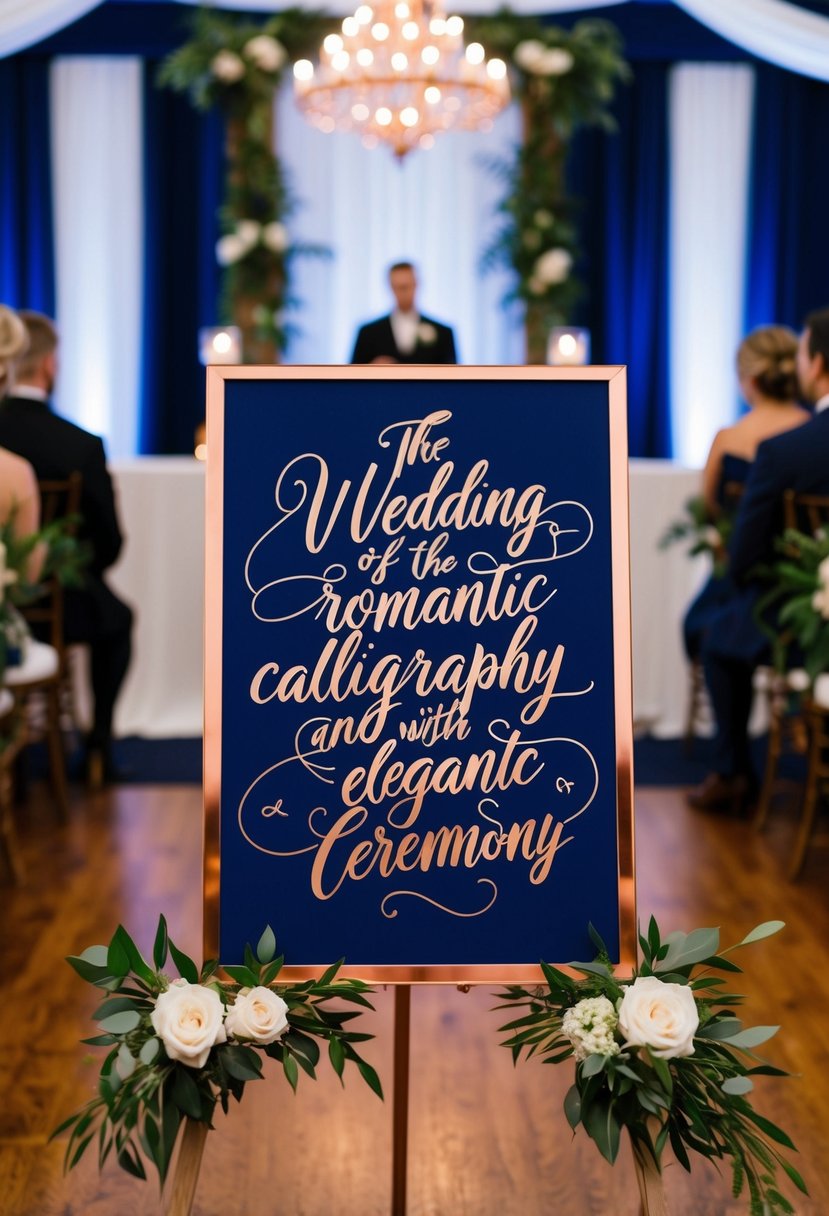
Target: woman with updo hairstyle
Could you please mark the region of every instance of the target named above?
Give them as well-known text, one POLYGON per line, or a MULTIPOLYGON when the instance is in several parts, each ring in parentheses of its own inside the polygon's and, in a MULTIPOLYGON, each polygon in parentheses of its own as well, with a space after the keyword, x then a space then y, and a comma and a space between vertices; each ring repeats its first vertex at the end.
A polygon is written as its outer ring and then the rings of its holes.
MULTIPOLYGON (((796 355, 799 337, 786 326, 770 325, 756 328, 739 344, 736 360, 738 383, 749 410, 735 423, 715 434, 702 476, 702 494, 711 522, 735 511, 759 443, 808 421, 811 415, 797 403, 796 355)), ((690 660, 699 656, 703 636, 713 615, 729 598, 732 588, 728 579, 712 576, 688 609, 683 625, 685 648, 690 660)))
MULTIPOLYGON (((0 447, 0 524, 11 520, 15 536, 27 536, 38 530, 40 521, 40 507, 39 492, 33 468, 27 461, 4 448, 0 447)), ((2 410, 2 400, 13 386, 15 362, 24 354, 28 346, 28 334, 24 324, 13 310, 0 303, 0 410, 2 410)), ((29 559, 26 574, 29 581, 35 581, 40 571, 45 553, 43 546, 38 546, 29 559)))

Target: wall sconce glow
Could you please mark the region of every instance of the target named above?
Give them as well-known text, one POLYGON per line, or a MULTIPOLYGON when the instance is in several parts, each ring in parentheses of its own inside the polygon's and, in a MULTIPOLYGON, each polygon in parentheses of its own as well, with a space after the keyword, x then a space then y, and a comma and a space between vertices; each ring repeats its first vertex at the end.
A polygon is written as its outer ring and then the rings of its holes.
POLYGON ((578 327, 553 327, 549 333, 547 352, 547 364, 554 366, 580 366, 588 364, 590 360, 590 330, 578 327))
POLYGON ((234 326, 204 327, 198 330, 198 345, 200 362, 203 366, 240 364, 242 360, 242 337, 241 328, 234 326))

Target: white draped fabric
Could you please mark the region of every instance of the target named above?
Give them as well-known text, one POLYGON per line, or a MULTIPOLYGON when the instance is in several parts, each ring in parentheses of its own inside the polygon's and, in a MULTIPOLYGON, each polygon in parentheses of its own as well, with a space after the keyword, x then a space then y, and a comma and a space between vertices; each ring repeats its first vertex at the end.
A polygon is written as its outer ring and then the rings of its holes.
POLYGON ((99 5, 102 0, 0 0, 0 57, 15 53, 42 40, 75 21, 99 5))
POLYGON ((675 0, 681 7, 696 19, 736 45, 763 59, 800 74, 829 81, 829 17, 811 12, 785 0, 675 0))
POLYGON ((734 354, 742 333, 743 297, 750 142, 754 75, 750 66, 714 65, 680 65, 672 71, 670 92, 671 199, 670 242, 670 346, 671 407, 675 458, 695 467, 703 464, 714 432, 737 416, 737 395, 734 354))
POLYGON ((331 248, 331 259, 300 259, 296 264, 296 295, 308 305, 296 314, 299 334, 289 349, 291 363, 348 363, 357 324, 389 311, 391 300, 385 274, 389 263, 406 258, 418 266, 421 284, 418 300, 422 313, 453 325, 460 357, 466 363, 514 363, 523 361, 523 334, 517 321, 506 324, 500 301, 511 281, 505 273, 482 274, 480 258, 497 225, 496 207, 502 187, 483 159, 506 155, 520 136, 517 106, 501 115, 490 135, 462 133, 442 135, 428 153, 414 154, 399 164, 385 148, 366 150, 355 136, 326 135, 310 127, 295 107, 290 90, 284 90, 278 102, 277 127, 280 151, 290 172, 291 186, 303 205, 292 228, 293 240, 312 240, 331 248))
POLYGON ((95 57, 58 58, 51 68, 52 150, 58 324, 62 333, 61 366, 56 397, 59 411, 87 429, 106 436, 108 453, 117 456, 135 452, 138 427, 142 298, 143 229, 142 208, 142 76, 140 59, 95 57))

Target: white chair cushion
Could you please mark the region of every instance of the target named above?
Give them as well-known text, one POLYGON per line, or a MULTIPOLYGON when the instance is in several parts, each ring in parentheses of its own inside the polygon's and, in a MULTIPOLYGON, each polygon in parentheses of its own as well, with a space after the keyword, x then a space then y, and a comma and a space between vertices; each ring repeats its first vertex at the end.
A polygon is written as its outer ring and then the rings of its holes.
POLYGON ((5 684, 11 689, 24 687, 54 677, 58 671, 59 659, 57 650, 50 645, 33 640, 26 644, 22 662, 18 665, 6 669, 5 684))

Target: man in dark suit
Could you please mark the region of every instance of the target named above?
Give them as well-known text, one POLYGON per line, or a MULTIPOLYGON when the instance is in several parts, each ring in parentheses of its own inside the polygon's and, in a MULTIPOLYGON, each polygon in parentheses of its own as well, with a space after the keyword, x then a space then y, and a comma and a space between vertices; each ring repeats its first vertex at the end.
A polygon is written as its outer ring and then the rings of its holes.
POLYGON ((735 585, 732 601, 721 609, 703 644, 702 659, 716 721, 715 770, 688 800, 698 809, 721 809, 749 801, 757 787, 750 762, 748 723, 751 708, 753 674, 757 665, 768 660, 768 640, 756 624, 755 607, 763 587, 752 575, 757 566, 774 558, 774 539, 783 532, 783 494, 788 488, 802 493, 829 494, 829 307, 807 316, 798 349, 797 368, 802 397, 814 404, 814 416, 809 422, 761 443, 748 479, 729 546, 729 575, 735 585))
POLYGON ((390 267, 388 278, 397 305, 391 314, 364 325, 359 329, 351 359, 351 364, 386 363, 421 364, 453 364, 457 362, 453 333, 451 328, 420 314, 415 307, 417 279, 414 267, 410 262, 398 262, 390 267))
POLYGON ((89 643, 91 655, 91 677, 94 706, 92 728, 87 741, 87 769, 90 785, 97 786, 114 778, 111 755, 112 723, 115 702, 130 662, 132 610, 108 588, 103 574, 118 558, 122 542, 113 491, 102 440, 52 412, 49 402, 57 371, 57 331, 49 319, 37 313, 19 312, 29 334, 29 350, 15 365, 13 389, 0 403, 0 444, 30 461, 39 480, 64 480, 75 470, 83 476, 79 538, 87 542, 92 554, 81 588, 66 590, 64 600, 64 633, 67 643, 89 643))

